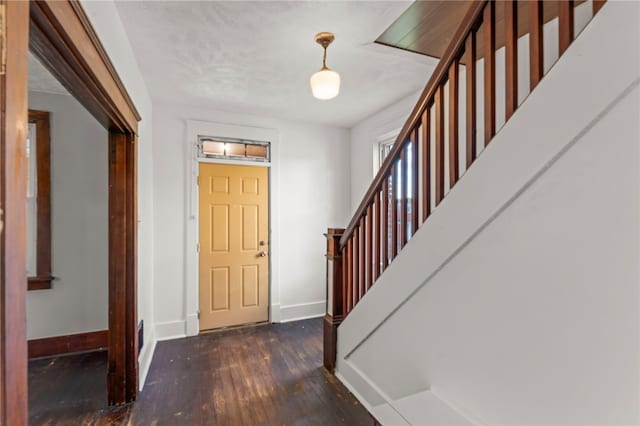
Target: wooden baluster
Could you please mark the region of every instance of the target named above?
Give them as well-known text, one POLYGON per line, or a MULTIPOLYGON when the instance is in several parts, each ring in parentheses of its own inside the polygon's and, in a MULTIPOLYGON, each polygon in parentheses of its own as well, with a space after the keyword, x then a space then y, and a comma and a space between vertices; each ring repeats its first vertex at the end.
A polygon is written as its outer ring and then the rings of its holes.
POLYGON ((374 235, 375 243, 374 247, 373 268, 373 282, 375 282, 380 275, 380 265, 381 243, 381 228, 380 230, 381 222, 381 207, 380 199, 381 195, 379 191, 375 194, 374 202, 373 211, 375 215, 374 230, 374 235))
POLYGON ((370 288, 373 282, 373 225, 373 206, 370 204, 367 210, 366 219, 366 280, 365 293, 370 288))
POLYGON ((365 219, 363 215, 360 219, 359 233, 360 231, 359 240, 359 270, 360 275, 358 291, 358 301, 364 296, 366 284, 366 258, 365 235, 365 219))
POLYGON ((380 234, 381 238, 380 242, 382 263, 381 267, 381 271, 385 270, 389 261, 388 255, 389 239, 389 190, 388 192, 389 184, 389 177, 387 176, 382 182, 382 190, 380 214, 382 220, 381 225, 380 234))
POLYGON ((592 9, 593 7, 593 15, 595 15, 602 7, 605 3, 606 0, 593 0, 592 9))
POLYGON ((423 189, 422 196, 422 203, 423 213, 422 222, 426 221, 431 211, 431 154, 430 109, 428 106, 422 116, 422 185, 423 189))
POLYGON ((356 305, 359 299, 358 295, 359 291, 360 273, 360 267, 359 238, 359 229, 360 228, 356 227, 353 232, 353 275, 352 308, 356 305))
POLYGON ((449 176, 450 188, 453 188, 459 177, 459 152, 458 129, 459 123, 458 119, 459 113, 459 61, 456 57, 452 62, 449 68, 449 115, 448 119, 449 129, 449 176))
POLYGON ((411 221, 411 237, 415 234, 419 226, 419 173, 419 129, 417 125, 412 133, 412 172, 411 179, 412 177, 411 221))
POLYGON ((559 55, 561 56, 566 50, 572 42, 574 38, 574 4, 573 0, 558 0, 559 26, 559 55))
POLYGON ((343 308, 345 317, 349 311, 348 302, 348 293, 349 277, 348 266, 349 262, 348 251, 348 245, 345 245, 342 249, 343 268, 342 269, 343 276, 342 278, 343 282, 342 291, 343 289, 342 300, 343 308))
POLYGON ((495 134, 495 119, 496 115, 495 94, 496 93, 495 86, 495 39, 496 35, 495 20, 495 1, 490 1, 485 5, 483 22, 484 28, 484 119, 485 146, 488 145, 495 134))
POLYGON ((436 132, 435 151, 435 204, 437 207, 444 197, 444 167, 445 163, 444 150, 444 104, 443 89, 440 85, 436 90, 434 104, 436 109, 435 134, 436 132))
POLYGON ((391 244, 390 251, 390 262, 396 257, 397 251, 397 191, 398 189, 396 184, 397 182, 397 162, 391 169, 391 179, 389 203, 390 211, 390 226, 391 236, 390 240, 391 244))
POLYGON ((399 222, 400 222, 399 238, 400 242, 400 249, 403 248, 407 241, 407 218, 408 176, 409 178, 408 172, 407 149, 407 145, 405 142, 400 153, 400 161, 402 174, 401 178, 399 175, 398 193, 400 196, 399 204, 400 212, 399 222))
POLYGON ((507 122, 517 108, 518 104, 518 35, 517 24, 518 18, 517 13, 518 7, 517 0, 508 0, 504 2, 505 13, 505 60, 506 90, 505 88, 506 100, 505 109, 507 122))
POLYGON ((529 3, 530 7, 529 9, 530 47, 529 51, 530 55, 530 89, 533 90, 537 85, 543 76, 544 70, 543 51, 544 53, 543 42, 543 2, 538 0, 534 0, 529 3))
POLYGON ((476 107, 476 33, 472 29, 466 41, 465 53, 466 73, 466 165, 468 169, 476 159, 476 122, 477 118, 476 107))
POLYGON ((347 312, 349 312, 353 309, 353 305, 354 271, 354 264, 353 241, 353 235, 347 240, 347 257, 348 261, 347 268, 348 279, 347 284, 347 291, 346 300, 347 312))

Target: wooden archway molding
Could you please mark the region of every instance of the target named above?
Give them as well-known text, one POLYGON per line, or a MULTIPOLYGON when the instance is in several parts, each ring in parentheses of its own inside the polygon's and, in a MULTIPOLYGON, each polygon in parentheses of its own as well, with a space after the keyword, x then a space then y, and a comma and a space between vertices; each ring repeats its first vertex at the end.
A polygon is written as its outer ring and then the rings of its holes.
POLYGON ((0 305, 0 424, 27 424, 27 361, 25 315, 25 255, 26 251, 25 232, 26 167, 25 144, 27 129, 27 54, 29 49, 66 88, 109 132, 109 306, 108 401, 111 406, 136 400, 138 379, 136 317, 136 277, 137 157, 136 138, 140 117, 80 4, 76 1, 42 0, 27 2, 0 0, 0 62, 0 166, 0 305))

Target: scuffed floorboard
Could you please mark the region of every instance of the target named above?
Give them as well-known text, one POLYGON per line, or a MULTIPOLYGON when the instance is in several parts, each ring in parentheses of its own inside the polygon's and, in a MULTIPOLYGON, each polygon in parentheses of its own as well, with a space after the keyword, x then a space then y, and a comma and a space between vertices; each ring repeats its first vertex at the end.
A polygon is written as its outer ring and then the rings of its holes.
POLYGON ((340 382, 322 369, 322 323, 320 318, 298 322, 251 327, 205 334, 199 336, 158 343, 144 389, 135 403, 122 407, 106 408, 106 357, 104 353, 84 354, 30 361, 30 425, 37 425, 319 425, 370 425, 372 421, 367 412, 340 382))

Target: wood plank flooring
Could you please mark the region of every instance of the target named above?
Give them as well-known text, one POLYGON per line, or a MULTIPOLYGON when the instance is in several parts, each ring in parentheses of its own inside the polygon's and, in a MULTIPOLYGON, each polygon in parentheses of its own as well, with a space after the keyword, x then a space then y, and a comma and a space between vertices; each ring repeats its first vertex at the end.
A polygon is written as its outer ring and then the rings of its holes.
POLYGON ((322 368, 322 319, 312 319, 292 323, 268 325, 204 334, 199 336, 158 343, 145 387, 135 403, 122 407, 106 408, 106 357, 104 353, 83 354, 30 361, 29 367, 30 424, 39 425, 291 425, 372 425, 372 420, 366 411, 341 383, 322 368))

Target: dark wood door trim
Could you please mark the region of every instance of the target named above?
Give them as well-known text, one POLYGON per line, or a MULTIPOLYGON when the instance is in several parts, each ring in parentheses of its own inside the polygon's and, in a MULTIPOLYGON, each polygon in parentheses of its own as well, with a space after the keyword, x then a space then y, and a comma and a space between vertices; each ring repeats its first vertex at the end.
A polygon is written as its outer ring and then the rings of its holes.
POLYGON ((26 288, 26 236, 25 232, 26 210, 26 143, 28 115, 27 110, 27 89, 28 3, 0 0, 0 13, 4 12, 4 22, 0 22, 0 53, 6 48, 6 55, 0 54, 0 425, 27 425, 27 351, 25 310, 26 288))
POLYGON ((27 55, 29 48, 49 70, 109 131, 109 145, 116 150, 109 157, 109 219, 109 364, 108 397, 110 404, 121 404, 136 400, 138 376, 136 318, 136 202, 137 196, 136 173, 136 145, 137 123, 140 117, 79 3, 71 0, 40 0, 28 3, 0 0, 6 11, 7 33, 3 44, 6 48, 6 72, 0 76, 0 206, 3 210, 0 225, 0 424, 27 424, 27 345, 25 319, 26 276, 25 272, 26 244, 25 221, 26 187, 26 162, 25 143, 27 132, 27 55))
POLYGON ((109 140, 109 342, 108 365, 108 399, 111 406, 134 400, 137 394, 138 374, 137 348, 136 283, 136 216, 136 151, 135 136, 110 131, 109 140))
POLYGON ((126 133, 134 132, 141 118, 134 105, 80 3, 72 0, 39 0, 30 2, 30 36, 29 45, 31 50, 45 66, 96 118, 104 127, 126 133))

